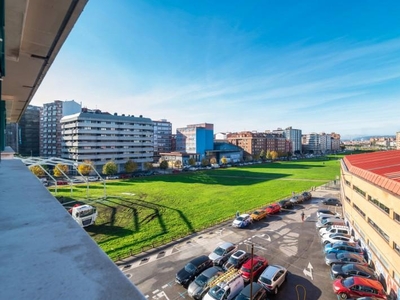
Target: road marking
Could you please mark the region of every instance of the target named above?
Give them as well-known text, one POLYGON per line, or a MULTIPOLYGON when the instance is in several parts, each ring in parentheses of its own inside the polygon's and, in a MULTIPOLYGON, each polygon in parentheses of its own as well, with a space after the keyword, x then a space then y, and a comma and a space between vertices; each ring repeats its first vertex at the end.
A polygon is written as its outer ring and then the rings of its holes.
POLYGON ((313 279, 313 268, 310 262, 309 261, 307 268, 304 269, 303 272, 305 276, 309 276, 311 279, 312 281, 313 279))
POLYGON ((154 291, 151 293, 155 294, 161 291, 158 289, 154 291))
POLYGON ((166 285, 162 286, 162 289, 164 289, 170 285, 168 284, 164 284, 166 285))

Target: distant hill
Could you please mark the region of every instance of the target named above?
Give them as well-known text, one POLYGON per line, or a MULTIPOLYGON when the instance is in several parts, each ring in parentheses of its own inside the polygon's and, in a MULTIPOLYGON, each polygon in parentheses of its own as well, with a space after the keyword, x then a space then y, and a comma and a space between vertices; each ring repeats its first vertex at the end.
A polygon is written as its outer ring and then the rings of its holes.
POLYGON ((366 141, 364 140, 369 140, 371 138, 395 138, 395 135, 373 135, 369 136, 362 136, 350 138, 345 139, 348 140, 361 140, 359 141, 363 140, 366 141))

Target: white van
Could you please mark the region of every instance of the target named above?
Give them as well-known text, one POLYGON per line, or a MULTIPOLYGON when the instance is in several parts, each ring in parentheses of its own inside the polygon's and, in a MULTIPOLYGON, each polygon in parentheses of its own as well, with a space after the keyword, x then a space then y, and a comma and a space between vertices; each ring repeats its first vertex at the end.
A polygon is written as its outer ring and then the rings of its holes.
POLYGON ((215 281, 210 283, 211 288, 208 292, 204 297, 203 300, 222 300, 220 299, 229 300, 234 299, 242 290, 244 287, 244 279, 237 270, 228 270, 226 273, 218 277, 215 281))
POLYGON ((348 227, 343 225, 332 225, 325 228, 321 228, 319 231, 320 236, 323 237, 323 236, 331 234, 336 233, 350 234, 350 231, 348 227))

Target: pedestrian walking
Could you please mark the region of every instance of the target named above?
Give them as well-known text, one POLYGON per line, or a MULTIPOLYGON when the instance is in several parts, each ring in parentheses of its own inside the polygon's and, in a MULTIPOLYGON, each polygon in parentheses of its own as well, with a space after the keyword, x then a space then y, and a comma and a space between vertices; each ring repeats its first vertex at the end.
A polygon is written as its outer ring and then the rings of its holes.
POLYGON ((305 215, 304 211, 302 211, 301 216, 302 222, 304 222, 305 215))

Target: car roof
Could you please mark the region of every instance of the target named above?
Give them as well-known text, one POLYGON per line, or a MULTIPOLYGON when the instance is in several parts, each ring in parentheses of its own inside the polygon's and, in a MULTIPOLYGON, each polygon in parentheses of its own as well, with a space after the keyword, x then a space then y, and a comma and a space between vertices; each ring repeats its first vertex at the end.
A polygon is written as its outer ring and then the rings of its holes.
POLYGON ((260 256, 254 255, 253 259, 250 259, 244 263, 246 264, 242 265, 246 268, 246 267, 249 268, 252 266, 250 265, 257 263, 258 261, 262 261, 265 262, 266 260, 265 258, 260 256))
POLYGON ((226 249, 232 246, 234 246, 234 244, 230 242, 223 242, 222 244, 218 246, 219 248, 226 249))
POLYGON ((243 296, 250 297, 250 288, 252 285, 252 289, 253 295, 259 290, 264 288, 259 284, 256 282, 252 282, 251 285, 249 284, 239 293, 243 295, 243 296))
POLYGON ((198 265, 199 265, 208 260, 210 260, 208 256, 204 255, 201 256, 196 258, 190 261, 190 263, 197 266, 198 265))
POLYGON ((261 276, 264 277, 268 278, 272 278, 278 271, 284 269, 284 268, 278 265, 269 265, 263 272, 261 276))
POLYGON ((358 254, 350 252, 338 252, 334 254, 338 255, 339 255, 339 254, 344 257, 348 257, 357 258, 361 261, 363 260, 363 257, 358 254))
POLYGON ((242 214, 238 216, 244 218, 250 216, 250 215, 246 213, 247 214, 242 214))
POLYGON ((351 278, 353 278, 355 286, 356 285, 365 285, 372 286, 379 290, 381 290, 383 289, 382 284, 378 281, 373 279, 369 279, 364 277, 355 276, 351 278))
POLYGON ((246 254, 246 251, 240 250, 236 251, 232 256, 232 257, 236 257, 237 258, 242 256, 246 254))
POLYGON ((202 274, 209 278, 210 277, 219 272, 223 272, 223 268, 222 270, 221 268, 217 266, 212 266, 214 267, 211 267, 202 272, 202 274))

